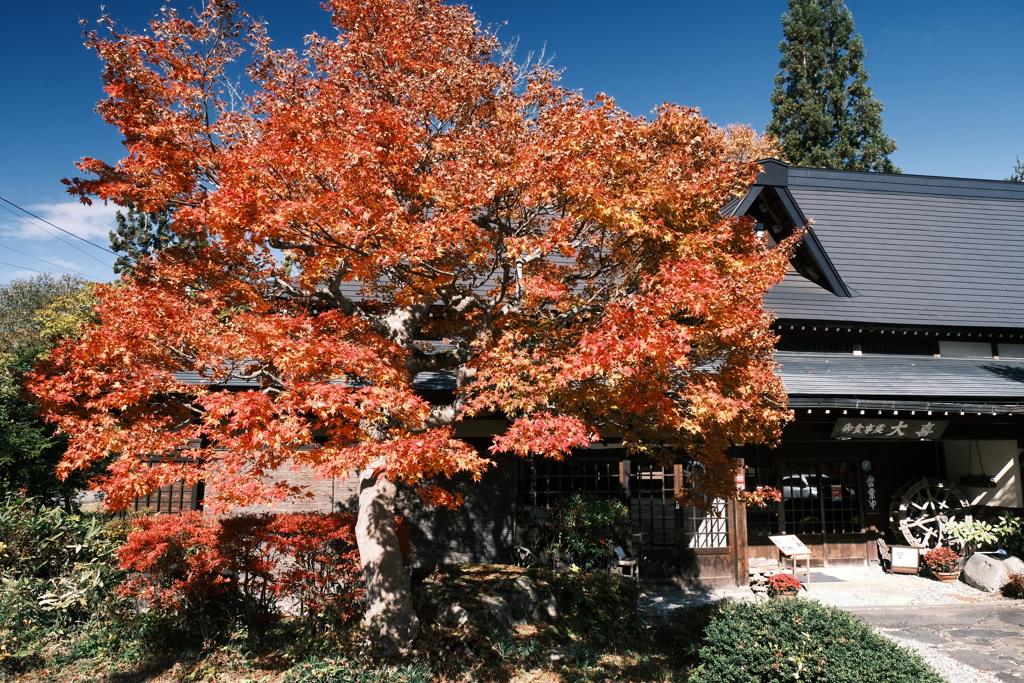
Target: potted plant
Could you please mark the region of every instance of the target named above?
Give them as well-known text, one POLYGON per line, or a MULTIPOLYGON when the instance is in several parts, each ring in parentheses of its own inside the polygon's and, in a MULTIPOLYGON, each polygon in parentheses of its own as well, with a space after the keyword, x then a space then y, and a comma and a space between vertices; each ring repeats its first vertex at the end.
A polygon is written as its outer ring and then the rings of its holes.
POLYGON ((768 594, 773 597, 795 597, 803 585, 795 576, 785 573, 773 574, 768 579, 768 594))
POLYGON ((949 547, 943 546, 932 549, 924 554, 924 563, 935 577, 940 581, 945 582, 950 582, 954 581, 959 577, 961 569, 959 555, 949 547))

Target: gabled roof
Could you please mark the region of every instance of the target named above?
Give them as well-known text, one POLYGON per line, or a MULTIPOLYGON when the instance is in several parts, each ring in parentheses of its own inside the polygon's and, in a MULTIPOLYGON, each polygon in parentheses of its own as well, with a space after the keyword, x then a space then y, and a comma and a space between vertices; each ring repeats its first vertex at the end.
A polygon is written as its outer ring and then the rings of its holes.
POLYGON ((762 162, 766 170, 751 192, 761 192, 763 187, 782 188, 794 199, 801 213, 813 222, 813 236, 851 296, 839 296, 797 273, 791 273, 766 296, 766 305, 775 309, 779 319, 869 324, 1024 328, 1024 183, 800 168, 773 161, 762 162))

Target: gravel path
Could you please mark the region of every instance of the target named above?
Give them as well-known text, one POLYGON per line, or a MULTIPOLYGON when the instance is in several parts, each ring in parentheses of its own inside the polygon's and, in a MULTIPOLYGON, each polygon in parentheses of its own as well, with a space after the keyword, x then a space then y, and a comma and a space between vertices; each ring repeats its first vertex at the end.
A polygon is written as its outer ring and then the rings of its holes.
POLYGON ((812 570, 809 590, 805 597, 838 607, 964 604, 988 602, 1013 603, 1000 595, 978 590, 961 581, 943 583, 929 577, 903 574, 886 574, 876 567, 854 567, 846 568, 812 570))
POLYGON ((1004 679, 999 678, 991 673, 979 670, 963 663, 942 652, 938 646, 928 645, 915 640, 903 638, 891 633, 887 633, 876 628, 876 630, 900 645, 915 651, 922 656, 925 662, 949 683, 1007 683, 1004 679))

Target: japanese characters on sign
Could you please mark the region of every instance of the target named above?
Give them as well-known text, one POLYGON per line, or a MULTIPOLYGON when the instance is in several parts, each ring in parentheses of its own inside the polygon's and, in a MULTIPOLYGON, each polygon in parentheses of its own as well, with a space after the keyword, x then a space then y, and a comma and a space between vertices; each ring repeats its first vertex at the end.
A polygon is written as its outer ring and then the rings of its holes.
POLYGON ((781 535, 777 536, 768 536, 769 540, 786 556, 803 555, 809 555, 810 551, 804 543, 797 537, 793 535, 781 535))
POLYGON ((892 418, 872 418, 868 417, 852 418, 838 418, 831 434, 831 438, 846 439, 870 439, 939 440, 948 425, 949 420, 924 420, 892 418))
POLYGON ((875 486, 875 478, 871 475, 869 475, 864 479, 867 486, 867 501, 869 506, 872 511, 876 510, 877 506, 877 502, 875 486))

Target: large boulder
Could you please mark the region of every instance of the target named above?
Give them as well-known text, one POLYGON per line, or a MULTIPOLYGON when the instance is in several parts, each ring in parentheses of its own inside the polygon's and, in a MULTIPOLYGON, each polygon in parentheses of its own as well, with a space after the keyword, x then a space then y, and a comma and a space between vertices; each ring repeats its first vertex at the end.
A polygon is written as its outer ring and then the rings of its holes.
POLYGON ((514 567, 478 565, 459 565, 442 568, 422 583, 418 591, 417 610, 426 620, 447 628, 470 627, 485 633, 510 632, 515 626, 528 623, 555 622, 561 617, 558 590, 539 573, 514 567))
POLYGON ((1014 556, 984 553, 974 553, 967 562, 963 569, 962 578, 967 584, 982 591, 991 592, 999 591, 1009 580, 1009 575, 1013 573, 1024 573, 1024 562, 1014 556))

